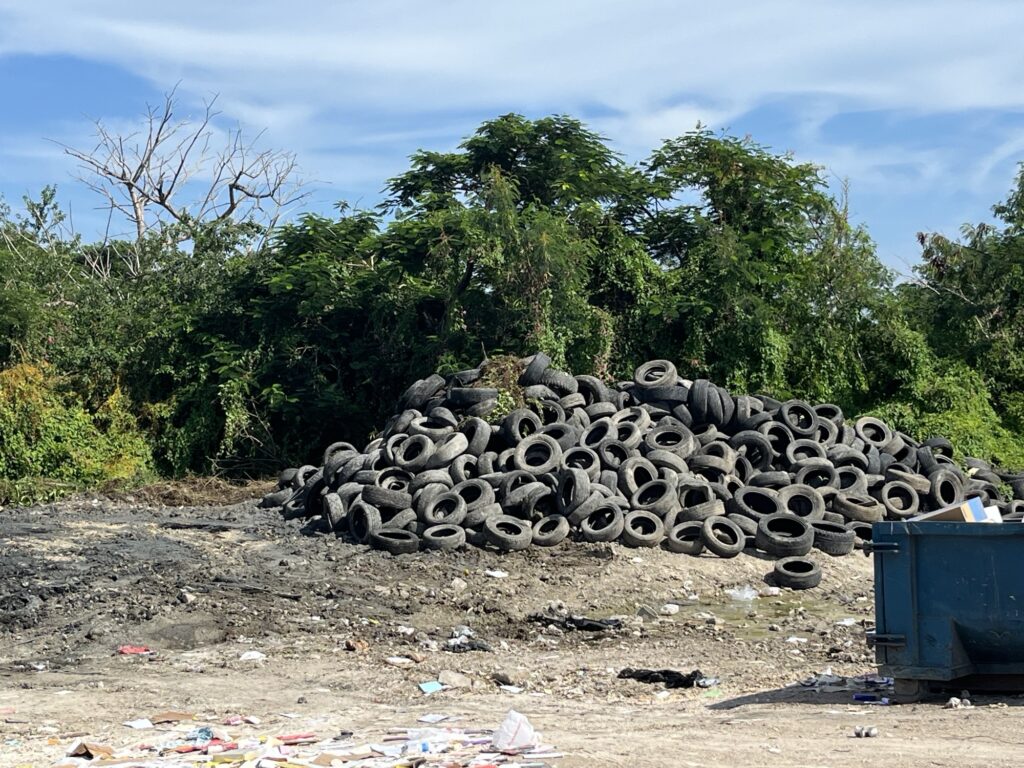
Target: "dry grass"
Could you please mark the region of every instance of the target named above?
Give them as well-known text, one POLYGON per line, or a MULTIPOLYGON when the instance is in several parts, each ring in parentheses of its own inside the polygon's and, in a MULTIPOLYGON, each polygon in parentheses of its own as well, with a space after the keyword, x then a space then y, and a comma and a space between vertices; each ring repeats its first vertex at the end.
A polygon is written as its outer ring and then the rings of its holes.
POLYGON ((275 488, 277 484, 271 480, 253 480, 231 481, 215 477, 190 477, 181 479, 156 482, 134 489, 107 492, 107 496, 114 500, 158 506, 208 506, 232 504, 263 496, 275 488))

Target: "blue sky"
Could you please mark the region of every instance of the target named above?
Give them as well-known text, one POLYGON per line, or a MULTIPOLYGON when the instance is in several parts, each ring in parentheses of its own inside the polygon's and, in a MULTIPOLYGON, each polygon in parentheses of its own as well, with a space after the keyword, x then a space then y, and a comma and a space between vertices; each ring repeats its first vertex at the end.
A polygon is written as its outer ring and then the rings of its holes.
POLYGON ((608 137, 629 160, 639 160, 660 141, 692 129, 698 120, 823 165, 834 184, 849 180, 851 211, 871 231, 883 261, 905 273, 917 258, 915 234, 923 230, 955 234, 962 223, 987 219, 991 205, 1006 195, 1024 153, 1024 7, 1020 2, 857 1, 693 3, 680 0, 519 0, 505 3, 468 0, 225 2, 138 3, 109 0, 0 0, 0 192, 10 204, 54 181, 79 230, 88 237, 100 235, 106 221, 95 197, 73 179, 74 165, 59 146, 90 147, 93 118, 125 131, 176 83, 184 112, 198 110, 205 99, 217 94, 221 128, 237 123, 250 133, 265 129, 264 146, 293 150, 313 193, 307 206, 326 212, 341 198, 367 206, 378 202, 383 180, 403 170, 407 156, 417 148, 449 149, 485 119, 514 110, 534 117, 555 112, 577 116, 608 137))

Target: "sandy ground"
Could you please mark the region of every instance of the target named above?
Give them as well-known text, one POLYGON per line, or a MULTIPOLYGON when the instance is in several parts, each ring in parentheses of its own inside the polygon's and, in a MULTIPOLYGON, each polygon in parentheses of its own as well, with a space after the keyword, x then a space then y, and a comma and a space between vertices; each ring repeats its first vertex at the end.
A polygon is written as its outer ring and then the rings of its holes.
POLYGON ((154 507, 124 500, 90 499, 0 513, 0 766, 50 766, 77 735, 120 746, 141 740, 121 722, 166 710, 184 710, 216 723, 233 713, 260 717, 261 725, 234 728, 239 734, 310 730, 326 736, 345 730, 370 741, 427 713, 455 715, 465 725, 495 727, 511 707, 522 712, 565 754, 559 766, 688 766, 1019 765, 1024 756, 1017 697, 975 697, 972 710, 949 710, 938 701, 904 706, 857 705, 849 692, 822 693, 792 684, 827 668, 845 676, 874 672, 863 631, 872 624, 871 561, 859 553, 838 560, 820 556, 825 578, 818 589, 770 595, 764 578, 772 563, 746 555, 730 560, 577 543, 507 555, 482 550, 394 557, 344 542, 248 502, 216 507, 154 507), (721 682, 712 688, 673 689, 616 678, 623 667, 698 669, 721 682), (564 610, 595 618, 622 617, 621 629, 596 633, 565 631, 527 617, 564 610), (463 625, 491 649, 452 653, 445 642, 463 625), (417 684, 456 672, 469 684, 426 696, 417 684), (128 643, 153 648, 151 657, 116 655, 117 646, 128 643), (726 590, 750 585, 762 594, 751 602, 733 600, 726 590), (856 725, 878 726, 875 739, 853 738, 856 725), (399 654, 415 658, 407 669, 386 662, 399 654), (674 616, 659 615, 667 602, 681 607, 674 616), (259 661, 240 660, 251 649, 266 655, 259 661), (499 682, 523 689, 511 694, 499 682))

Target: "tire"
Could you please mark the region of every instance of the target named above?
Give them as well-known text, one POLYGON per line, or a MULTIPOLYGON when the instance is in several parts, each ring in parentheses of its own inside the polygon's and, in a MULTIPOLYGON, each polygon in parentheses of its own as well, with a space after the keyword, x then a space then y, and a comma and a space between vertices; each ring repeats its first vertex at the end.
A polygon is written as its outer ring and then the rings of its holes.
POLYGON ((609 439, 602 442, 597 448, 597 452, 601 460, 602 466, 605 470, 610 470, 615 473, 624 461, 636 455, 636 451, 631 449, 618 439, 609 439))
POLYGON ((466 504, 467 513, 471 512, 478 508, 494 504, 496 500, 494 489, 485 481, 478 479, 471 479, 458 484, 452 488, 452 492, 460 496, 466 504))
POLYGON ((722 558, 732 558, 741 553, 745 547, 746 541, 746 534, 732 521, 725 517, 715 516, 707 519, 703 522, 701 533, 701 540, 707 550, 722 558))
POLYGON ((362 500, 380 509, 402 510, 412 507, 412 494, 402 491, 392 490, 375 485, 363 487, 362 500))
POLYGON ((640 365, 635 371, 633 379, 637 386, 643 388, 664 387, 675 386, 678 376, 676 368, 672 362, 665 360, 653 360, 640 365))
POLYGON ((846 522, 846 527, 855 534, 855 549, 864 549, 864 543, 873 540, 873 526, 869 523, 857 521, 846 522))
POLYGON ((796 473, 794 480, 795 484, 817 488, 836 487, 838 480, 838 470, 830 464, 809 464, 800 467, 796 473))
POLYGON ((350 534, 358 543, 365 544, 369 543, 370 535, 383 526, 379 510, 366 502, 358 501, 349 509, 348 522, 350 534))
POLYGON ((463 521, 462 525, 467 528, 478 528, 485 520, 502 515, 504 511, 500 504, 496 503, 492 503, 484 506, 478 506, 473 509, 468 511, 463 521))
POLYGON ((410 425, 409 430, 410 436, 414 437, 418 435, 429 438, 433 443, 437 443, 443 438, 454 431, 454 427, 450 423, 435 420, 429 416, 422 416, 414 419, 410 425))
POLYGON ((888 481, 882 488, 880 494, 880 500, 885 508, 887 518, 891 520, 901 520, 908 519, 917 515, 920 507, 920 502, 917 491, 908 484, 900 481, 888 481))
POLYGON ((777 490, 782 488, 791 484, 791 478, 787 472, 776 470, 760 472, 751 478, 748 484, 751 487, 773 490, 777 490))
POLYGON ((496 399, 499 395, 498 389, 486 388, 455 387, 449 390, 447 401, 451 407, 462 409, 487 400, 496 399))
POLYGON ((778 498, 778 492, 768 488, 747 486, 738 490, 726 506, 728 512, 744 515, 758 521, 767 516, 781 512, 782 508, 778 498))
POLYGON ((382 511, 382 527, 397 528, 405 528, 411 524, 418 521, 418 514, 412 509, 407 509, 390 512, 386 512, 382 511))
POLYGON ((693 432, 681 424, 664 424, 649 431, 643 438, 643 444, 649 452, 657 450, 663 450, 685 459, 692 455, 698 449, 698 442, 693 432))
POLYGON ((729 439, 729 445, 735 449, 741 455, 745 456, 754 468, 764 472, 772 466, 773 453, 770 441, 764 434, 755 430, 743 430, 738 432, 729 439))
POLYGON ((409 437, 395 448, 395 465, 411 473, 416 473, 426 468, 427 463, 434 451, 434 443, 428 436, 420 434, 409 437))
POLYGON ((567 412, 573 409, 586 407, 587 403, 586 398, 581 394, 577 392, 576 393, 568 394, 560 398, 558 402, 562 409, 567 412))
POLYGON ((775 583, 779 586, 797 590, 810 589, 820 584, 822 574, 819 566, 809 559, 802 557, 789 557, 778 560, 775 564, 773 575, 775 583))
POLYGON ((735 514, 729 514, 725 517, 733 522, 746 536, 756 536, 757 522, 750 518, 743 515, 735 514))
POLYGON ((809 438, 816 435, 818 416, 814 409, 806 402, 799 400, 790 400, 782 404, 776 418, 787 427, 793 435, 799 438, 809 438))
POLYGON ((599 542, 613 542, 622 534, 624 527, 624 515, 619 507, 606 501, 597 506, 580 524, 581 533, 585 541, 594 543, 599 542))
POLYGON ((670 469, 680 474, 689 472, 689 468, 684 459, 678 455, 662 449, 655 449, 647 452, 644 458, 658 469, 670 469))
POLYGON ((841 524, 819 520, 811 523, 814 533, 813 547, 831 556, 843 556, 849 554, 854 550, 856 537, 855 533, 841 524))
POLYGON ((483 529, 487 541, 501 551, 520 551, 528 548, 532 542, 532 527, 520 519, 506 515, 502 515, 484 520, 483 529))
POLYGON ((595 451, 587 447, 581 446, 576 446, 563 453, 562 469, 581 469, 586 473, 591 481, 597 481, 600 475, 601 469, 600 459, 595 451))
POLYGON ((294 491, 290 488, 284 488, 265 495, 262 499, 259 506, 262 508, 275 508, 280 507, 294 495, 294 491))
POLYGON ((347 508, 337 493, 332 492, 325 495, 322 503, 324 523, 327 530, 333 532, 342 532, 345 530, 347 521, 347 508))
POLYGON ((373 547, 387 552, 393 555, 411 554, 419 551, 421 540, 415 533, 404 529, 384 527, 370 533, 367 542, 373 547))
POLYGON ((543 426, 540 417, 534 412, 528 409, 521 408, 512 411, 503 419, 499 432, 506 445, 515 446, 525 438, 538 432, 543 426))
POLYGON ((638 510, 646 510, 661 516, 674 511, 679 508, 678 496, 674 487, 664 480, 654 480, 643 485, 631 496, 631 508, 638 510))
POLYGON ((662 519, 658 515, 648 511, 639 510, 630 512, 624 516, 624 523, 621 538, 623 543, 628 546, 637 548, 654 547, 661 543, 665 536, 665 531, 662 519))
POLYGON ((841 515, 848 521, 864 522, 871 523, 881 521, 884 516, 885 510, 884 506, 871 497, 861 494, 839 492, 833 500, 833 511, 841 515))
POLYGON ((425 472, 421 472, 412 479, 409 484, 409 493, 415 496, 424 488, 428 485, 438 484, 450 488, 455 484, 452 479, 452 475, 444 469, 430 469, 425 472))
POLYGON ((460 432, 452 432, 441 438, 435 445, 435 450, 428 459, 425 466, 427 470, 447 467, 459 456, 465 453, 469 447, 469 441, 466 435, 460 432))
POLYGON ((867 444, 881 451, 893 438, 893 432, 885 423, 878 419, 871 417, 862 417, 855 422, 854 429, 857 436, 867 444))
POLYGON ((725 504, 719 499, 715 498, 714 499, 685 507, 675 513, 675 522, 696 521, 703 522, 709 519, 717 517, 724 517, 726 514, 725 504))
POLYGON ((758 523, 755 541, 757 548, 769 554, 781 557, 799 556, 807 554, 813 546, 814 533, 809 523, 802 519, 786 513, 778 513, 763 517, 758 523))
POLYGON ((704 543, 702 537, 703 523, 695 521, 678 523, 669 530, 665 543, 666 548, 675 553, 698 556, 704 551, 704 543))
POLYGON ((461 483, 471 479, 476 479, 478 475, 478 459, 469 453, 465 453, 455 459, 447 469, 448 473, 455 484, 461 483))
POLYGON ((931 509, 936 510, 955 504, 963 499, 963 485, 959 477, 949 470, 939 469, 930 474, 930 489, 927 496, 931 509))
POLYGON ((617 471, 618 479, 617 488, 624 497, 629 498, 642 486, 649 482, 659 478, 658 469, 652 462, 645 458, 637 456, 633 456, 621 463, 617 471))
POLYGON ((565 540, 570 531, 570 525, 568 519, 562 515, 550 515, 540 519, 532 527, 532 543, 537 546, 546 547, 555 546, 565 540))
POLYGON ((532 358, 519 378, 519 383, 525 386, 541 384, 541 379, 544 373, 551 365, 551 359, 544 353, 538 352, 532 358))
POLYGON ((543 384, 562 396, 576 394, 578 389, 578 385, 574 377, 564 372, 549 367, 542 375, 539 383, 543 384))
POLYGON ((550 437, 557 442, 563 453, 575 447, 579 437, 579 433, 571 424, 564 422, 556 423, 545 425, 538 434, 550 437))
POLYGON ((561 473, 556 491, 560 511, 567 516, 587 500, 591 494, 591 479, 583 469, 567 469, 561 473))
POLYGON ((443 524, 430 527, 423 532, 422 541, 425 549, 440 551, 452 551, 466 545, 466 534, 464 529, 457 525, 443 524))
POLYGON ((809 521, 821 520, 825 512, 825 501, 820 492, 810 485, 798 484, 793 484, 780 489, 777 497, 782 511, 795 515, 809 521))
POLYGON ((593 512, 606 503, 606 497, 594 490, 597 486, 592 486, 591 495, 581 504, 575 507, 566 514, 571 526, 580 526, 585 519, 593 512))
POLYGON ((460 525, 466 517, 467 507, 465 500, 452 490, 432 498, 425 504, 420 512, 420 520, 429 526, 444 525, 460 525))
POLYGON ((842 493, 851 493, 863 495, 867 494, 868 486, 867 475, 860 467, 850 466, 842 466, 837 468, 835 487, 842 493))

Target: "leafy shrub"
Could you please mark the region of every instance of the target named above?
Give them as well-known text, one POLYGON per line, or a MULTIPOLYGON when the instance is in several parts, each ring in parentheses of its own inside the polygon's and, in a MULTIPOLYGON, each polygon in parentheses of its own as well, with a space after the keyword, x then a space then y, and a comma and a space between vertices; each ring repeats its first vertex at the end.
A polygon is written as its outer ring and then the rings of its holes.
POLYGON ((127 400, 118 388, 94 413, 88 412, 74 395, 61 389, 61 382, 46 364, 20 363, 0 371, 0 502, 26 503, 84 488, 138 481, 148 478, 152 472, 150 451, 129 410, 127 400))

